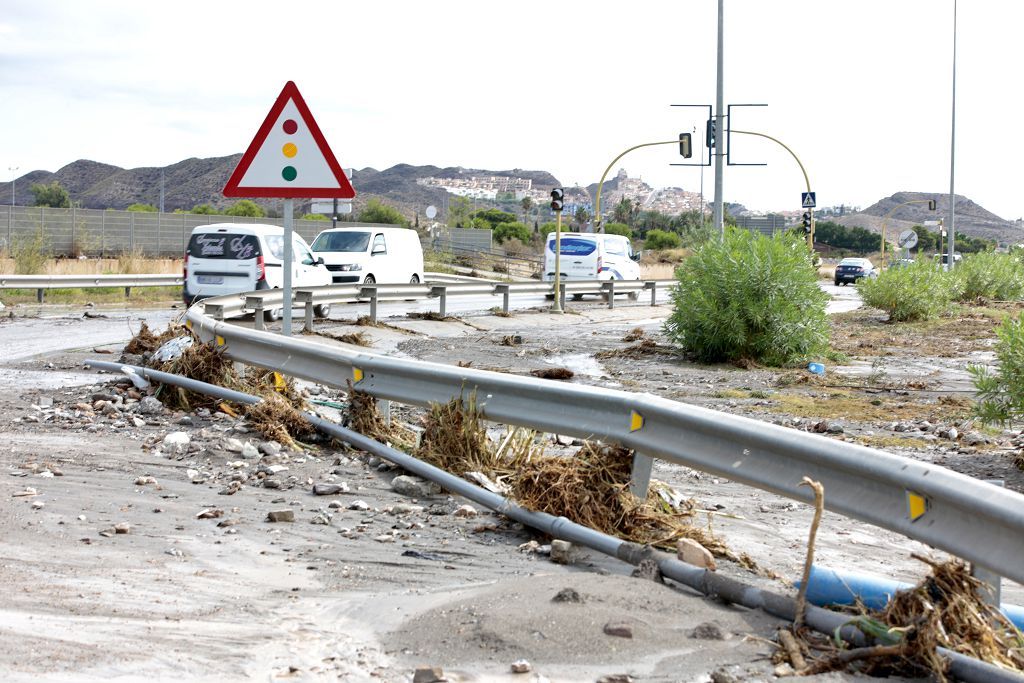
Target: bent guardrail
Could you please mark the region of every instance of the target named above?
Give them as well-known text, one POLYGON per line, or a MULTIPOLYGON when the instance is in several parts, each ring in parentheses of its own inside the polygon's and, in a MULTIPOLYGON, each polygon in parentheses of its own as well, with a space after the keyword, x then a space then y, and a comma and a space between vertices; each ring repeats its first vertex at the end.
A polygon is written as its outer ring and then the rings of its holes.
POLYGON ((811 492, 799 485, 805 475, 824 483, 827 509, 900 533, 972 561, 1020 582, 1024 577, 1024 496, 940 467, 866 447, 649 395, 376 355, 245 328, 213 319, 207 313, 210 308, 236 305, 215 299, 195 305, 186 312, 186 323, 201 340, 216 343, 230 358, 343 389, 351 380, 356 388, 378 398, 423 406, 473 394, 487 419, 555 433, 619 443, 647 457, 657 457, 809 503, 813 502, 811 492))

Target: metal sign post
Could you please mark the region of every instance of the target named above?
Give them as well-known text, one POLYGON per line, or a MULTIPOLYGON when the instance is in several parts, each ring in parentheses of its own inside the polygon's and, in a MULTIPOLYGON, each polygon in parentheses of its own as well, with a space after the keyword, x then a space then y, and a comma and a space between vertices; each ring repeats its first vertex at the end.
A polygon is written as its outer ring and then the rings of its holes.
POLYGON ((291 334, 292 291, 294 262, 293 243, 293 198, 310 198, 353 199, 355 192, 294 83, 289 81, 285 85, 259 130, 223 189, 224 197, 284 198, 284 216, 282 333, 287 336, 291 334))

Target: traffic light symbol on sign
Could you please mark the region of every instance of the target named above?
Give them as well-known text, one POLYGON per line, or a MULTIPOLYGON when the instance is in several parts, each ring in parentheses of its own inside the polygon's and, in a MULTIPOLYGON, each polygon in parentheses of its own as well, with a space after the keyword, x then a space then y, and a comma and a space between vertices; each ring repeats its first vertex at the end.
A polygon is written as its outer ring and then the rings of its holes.
POLYGON ((564 190, 561 188, 554 188, 551 192, 551 198, 552 200, 550 206, 553 211, 560 212, 563 210, 564 202, 564 190))
MULTIPOLYGON (((296 156, 298 152, 298 146, 293 142, 289 141, 284 144, 281 151, 286 160, 286 164, 282 169, 281 175, 284 180, 290 182, 295 180, 298 174, 295 167, 287 162, 296 156)), ((295 134, 298 129, 298 125, 295 120, 289 118, 282 123, 282 130, 286 135, 291 136, 295 134)))
POLYGON ((811 212, 808 211, 803 213, 802 219, 802 223, 803 229, 806 234, 810 234, 811 230, 811 223, 812 217, 811 212))

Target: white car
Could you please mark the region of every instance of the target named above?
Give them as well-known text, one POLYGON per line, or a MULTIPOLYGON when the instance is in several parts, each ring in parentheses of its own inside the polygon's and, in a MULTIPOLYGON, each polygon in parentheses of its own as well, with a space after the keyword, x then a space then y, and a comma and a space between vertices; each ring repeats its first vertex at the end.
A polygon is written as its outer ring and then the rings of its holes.
MULTIPOLYGON (((184 255, 184 277, 183 298, 186 305, 205 298, 265 289, 274 289, 283 287, 284 229, 278 226, 257 224, 235 224, 228 223, 199 226, 193 230, 184 255)), ((294 287, 327 285, 331 283, 331 277, 322 260, 315 258, 306 242, 298 235, 293 233, 292 264, 292 283, 294 287)), ((314 312, 319 317, 328 317, 330 309, 329 303, 315 307, 314 312)), ((281 308, 265 312, 267 320, 277 320, 281 314, 281 308)))
POLYGON ((340 227, 326 230, 320 233, 313 242, 312 250, 323 261, 335 284, 350 283, 419 283, 423 281, 423 254, 419 237, 415 230, 389 227, 340 227))

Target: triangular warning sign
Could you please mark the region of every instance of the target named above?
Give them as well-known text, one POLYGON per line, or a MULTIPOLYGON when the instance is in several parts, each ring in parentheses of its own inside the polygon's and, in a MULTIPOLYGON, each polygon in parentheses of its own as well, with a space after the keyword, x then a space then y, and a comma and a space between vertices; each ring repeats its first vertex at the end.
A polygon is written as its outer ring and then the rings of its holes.
POLYGON ((305 198, 354 198, 355 191, 336 159, 294 83, 289 80, 284 87, 265 120, 223 189, 224 197, 305 198))

